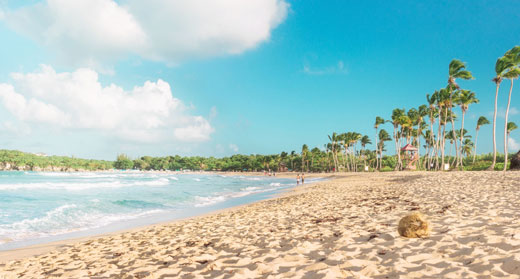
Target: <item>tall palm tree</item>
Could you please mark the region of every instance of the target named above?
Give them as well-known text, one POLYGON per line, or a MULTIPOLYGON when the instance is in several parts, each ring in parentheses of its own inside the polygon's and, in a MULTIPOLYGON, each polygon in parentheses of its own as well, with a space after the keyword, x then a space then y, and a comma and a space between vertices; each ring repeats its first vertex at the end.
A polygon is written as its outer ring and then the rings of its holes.
MULTIPOLYGON (((376 116, 376 118, 375 122, 374 127, 376 131, 376 136, 375 141, 376 149, 378 145, 378 127, 383 124, 385 123, 385 121, 382 117, 376 116)), ((376 156, 376 166, 378 165, 378 161, 379 159, 377 155, 376 156)))
POLYGON ((302 172, 305 172, 305 160, 309 151, 308 147, 305 143, 302 147, 301 155, 302 157, 302 168, 301 166, 302 172))
POLYGON ((398 134, 398 130, 400 123, 400 119, 403 115, 404 117, 404 111, 406 110, 397 108, 392 111, 391 121, 393 125, 394 129, 394 134, 393 132, 395 145, 397 160, 398 158, 397 163, 395 169, 396 170, 400 169, 401 165, 400 148, 400 138, 398 134))
MULTIPOLYGON (((418 151, 417 149, 419 160, 420 161, 421 160, 420 152, 421 142, 421 136, 423 132, 424 125, 423 124, 425 123, 424 118, 429 114, 429 110, 428 106, 424 105, 420 105, 418 109, 417 122, 418 129, 417 134, 417 145, 418 151)), ((420 162, 419 163, 418 166, 421 166, 420 162)))
POLYGON ((332 156, 333 156, 334 166, 335 172, 338 172, 338 164, 339 164, 337 156, 338 151, 338 141, 340 140, 337 133, 335 132, 334 131, 332 135, 328 135, 329 140, 330 140, 332 156))
MULTIPOLYGON (((441 153, 441 166, 444 170, 445 148, 445 131, 446 125, 448 118, 448 111, 450 111, 447 107, 452 105, 450 98, 450 94, 448 89, 443 88, 438 91, 437 104, 439 111, 438 122, 439 120, 438 131, 437 144, 437 148, 441 153), (442 134, 441 131, 441 126, 442 128, 442 134)), ((437 167, 439 167, 438 158, 436 159, 437 167)))
POLYGON ((362 147, 364 161, 364 165, 366 168, 366 163, 365 148, 367 144, 372 144, 372 143, 369 136, 365 135, 361 138, 360 142, 362 147))
POLYGON ((508 121, 508 117, 511 99, 511 95, 513 87, 513 81, 520 76, 520 46, 516 46, 507 52, 504 57, 510 62, 512 66, 508 70, 504 75, 504 78, 509 79, 511 83, 510 85, 510 89, 508 97, 508 102, 506 110, 505 118, 504 137, 504 157, 505 155, 504 171, 506 170, 507 164, 508 151, 507 144, 508 144, 507 139, 508 121))
MULTIPOLYGON (((430 127, 429 140, 431 141, 433 149, 433 152, 435 152, 437 158, 437 154, 436 147, 433 143, 437 141, 434 141, 435 134, 434 133, 433 126, 435 122, 436 117, 436 113, 438 113, 438 110, 436 106, 438 94, 438 91, 436 91, 430 96, 428 93, 426 96, 429 108, 429 119, 430 127)), ((432 156, 430 156, 430 152, 428 152, 428 169, 430 169, 432 162, 431 160, 432 156)))
MULTIPOLYGON (((466 80, 473 79, 471 72, 467 71, 465 63, 457 59, 453 59, 450 63, 449 68, 448 89, 450 93, 450 103, 453 103, 453 91, 456 89, 460 89, 456 81, 457 78, 466 80)), ((451 118, 452 130, 453 137, 455 137, 455 127, 453 118, 451 118)), ((457 153, 457 159, 459 152, 457 146, 457 142, 455 139, 455 146, 457 153)), ((449 109, 451 114, 452 108, 450 105, 449 109)), ((459 161, 457 161, 457 168, 459 164, 459 161)))
POLYGON ((480 116, 477 122, 475 139, 474 150, 473 163, 475 163, 477 147, 478 132, 481 126, 485 125, 490 124, 489 120, 485 117, 484 116, 480 116))
POLYGON ((510 60, 504 57, 499 57, 496 62, 495 67, 496 76, 491 80, 496 84, 495 101, 494 105, 493 126, 493 160, 492 164, 489 169, 493 171, 496 163, 496 125, 497 105, 499 88, 502 81, 503 81, 504 75, 513 65, 510 60))
POLYGON ((384 148, 385 142, 391 140, 391 138, 387 131, 383 129, 382 128, 379 132, 379 139, 378 148, 380 156, 378 169, 381 169, 382 167, 382 161, 383 155, 382 155, 384 148))
MULTIPOLYGON (((462 119, 460 132, 462 133, 464 129, 464 125, 465 115, 468 109, 470 104, 474 104, 479 102, 479 100, 475 97, 475 93, 468 90, 460 90, 460 94, 458 95, 457 102, 460 106, 462 113, 462 119)), ((460 146, 462 149, 463 143, 463 137, 460 137, 460 146)), ((463 159, 459 158, 460 162, 460 165, 462 165, 462 160, 463 159)))
MULTIPOLYGON (((513 122, 508 122, 506 127, 507 127, 506 141, 508 141, 510 134, 512 131, 518 128, 516 124, 513 122)), ((507 167, 507 163, 508 161, 507 157, 508 153, 507 150, 505 153, 504 168, 503 170, 506 171, 507 167)))

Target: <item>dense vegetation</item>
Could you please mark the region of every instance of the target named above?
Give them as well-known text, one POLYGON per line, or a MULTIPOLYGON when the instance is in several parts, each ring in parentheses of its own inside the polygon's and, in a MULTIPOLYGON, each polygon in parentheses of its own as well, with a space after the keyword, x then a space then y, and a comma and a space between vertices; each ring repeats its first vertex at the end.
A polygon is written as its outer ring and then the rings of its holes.
POLYGON ((55 171, 74 170, 104 170, 113 168, 113 162, 100 160, 95 160, 81 159, 72 157, 60 156, 46 156, 16 151, 4 150, 0 150, 0 170, 4 169, 9 170, 51 170, 55 171))

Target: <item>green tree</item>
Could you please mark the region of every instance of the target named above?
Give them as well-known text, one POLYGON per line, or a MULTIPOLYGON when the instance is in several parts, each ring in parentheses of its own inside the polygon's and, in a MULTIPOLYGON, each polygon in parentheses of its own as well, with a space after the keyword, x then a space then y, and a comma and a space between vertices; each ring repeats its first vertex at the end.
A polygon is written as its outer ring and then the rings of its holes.
MULTIPOLYGON (((516 124, 513 122, 508 122, 507 124, 507 128, 506 141, 510 140, 509 139, 510 133, 518 128, 516 124)), ((506 171, 507 167, 508 157, 507 155, 508 153, 506 150, 505 155, 504 163, 504 167, 503 171, 506 171)))
POLYGON ((493 138, 493 160, 492 164, 489 169, 493 171, 496 163, 496 125, 497 105, 499 89, 500 85, 504 78, 504 75, 513 65, 510 60, 504 57, 499 57, 496 62, 495 67, 496 76, 492 80, 496 85, 495 100, 494 105, 493 126, 492 130, 493 138))
MULTIPOLYGON (((468 109, 470 104, 474 104, 479 102, 479 100, 475 97, 475 93, 468 90, 461 90, 459 96, 458 94, 457 102, 460 106, 462 113, 462 119, 460 133, 461 131, 461 134, 464 129, 464 125, 465 115, 468 109)), ((460 137, 460 146, 462 149, 463 143, 463 137, 460 137)), ((460 160, 459 164, 462 165, 462 160, 460 157, 459 161, 460 160)))
MULTIPOLYGON (((455 89, 459 89, 458 83, 457 85, 456 79, 462 79, 466 80, 473 79, 471 72, 467 71, 465 63, 457 59, 453 59, 449 65, 449 69, 448 88, 450 95, 450 105, 449 107, 450 115, 453 115, 452 111, 453 97, 453 93, 455 89)), ((454 120, 455 119, 451 118, 452 132, 454 139, 455 137, 455 127, 454 120)), ((455 148, 457 152, 457 158, 459 158, 459 151, 457 148, 457 142, 455 138, 455 148)), ((457 160, 457 168, 460 162, 457 160)))
POLYGON ((508 144, 507 140, 508 130, 508 117, 511 100, 511 96, 513 87, 513 83, 514 79, 517 79, 520 75, 520 68, 519 70, 520 62, 520 46, 516 46, 508 51, 504 56, 507 61, 511 64, 507 71, 504 75, 504 79, 505 78, 510 80, 510 88, 508 97, 508 101, 505 116, 504 139, 504 151, 505 161, 503 170, 506 171, 507 166, 508 150, 508 144))
POLYGON ((480 116, 477 122, 476 129, 475 142, 474 146, 474 150, 473 163, 475 163, 477 149, 477 145, 478 133, 481 126, 485 125, 490 124, 489 120, 485 117, 484 116, 480 116))
MULTIPOLYGON (((378 143, 378 130, 379 126, 384 124, 385 122, 385 121, 382 117, 378 116, 376 116, 376 118, 375 122, 374 127, 376 131, 376 135, 375 140, 376 149, 377 149, 378 143)), ((378 166, 379 157, 376 154, 376 166, 378 166)))
POLYGON ((115 163, 114 162, 114 166, 116 169, 120 169, 124 170, 128 169, 132 169, 134 165, 134 162, 128 158, 125 154, 121 154, 117 156, 117 159, 115 163))

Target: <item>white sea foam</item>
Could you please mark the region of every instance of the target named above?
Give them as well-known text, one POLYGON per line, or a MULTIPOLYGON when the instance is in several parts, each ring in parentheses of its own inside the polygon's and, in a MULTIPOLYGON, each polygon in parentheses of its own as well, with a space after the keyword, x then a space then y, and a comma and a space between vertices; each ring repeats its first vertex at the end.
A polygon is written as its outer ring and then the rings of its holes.
POLYGON ((90 189, 95 188, 119 188, 123 187, 144 186, 164 186, 169 184, 171 182, 166 178, 159 178, 159 179, 148 181, 135 181, 129 182, 117 180, 110 181, 88 182, 51 182, 31 183, 9 184, 0 184, 0 190, 34 189, 49 189, 56 190, 61 189, 71 191, 77 191, 90 189))
POLYGON ((159 213, 165 210, 154 209, 141 212, 124 214, 107 214, 99 212, 88 213, 81 210, 74 204, 66 204, 50 211, 44 216, 38 218, 28 219, 5 225, 0 225, 0 244, 8 241, 16 241, 33 238, 39 238, 63 234, 78 231, 82 231, 101 227, 118 222, 139 218, 153 214, 159 213))

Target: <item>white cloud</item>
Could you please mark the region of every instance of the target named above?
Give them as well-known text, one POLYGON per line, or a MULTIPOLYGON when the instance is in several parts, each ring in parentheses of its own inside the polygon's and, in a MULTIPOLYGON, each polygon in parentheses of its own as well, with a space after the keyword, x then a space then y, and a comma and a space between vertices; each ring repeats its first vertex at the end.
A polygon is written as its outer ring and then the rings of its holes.
POLYGON ((305 61, 303 68, 303 72, 310 75, 317 75, 338 74, 347 74, 348 72, 342 60, 339 60, 336 64, 336 65, 324 67, 311 67, 309 63, 305 61))
POLYGON ((11 27, 55 51, 59 57, 76 66, 99 66, 100 61, 113 60, 128 54, 135 54, 147 59, 175 64, 188 59, 241 53, 269 39, 272 30, 278 26, 287 16, 289 5, 285 0, 215 0, 211 1, 201 0, 180 1, 160 0, 126 0, 117 2, 113 0, 46 0, 46 1, 6 13, 5 19, 11 27))
POLYGON ((239 149, 237 145, 235 144, 229 144, 229 149, 234 152, 235 152, 235 153, 239 151, 239 149))
POLYGON ((142 86, 137 86, 128 92, 114 84, 104 87, 99 83, 97 72, 84 68, 71 72, 57 73, 51 66, 42 66, 40 70, 34 73, 23 74, 19 73, 12 74, 13 84, 0 84, 0 104, 20 122, 39 125, 47 125, 64 129, 90 129, 131 141, 150 142, 156 142, 176 140, 181 141, 207 141, 214 130, 206 119, 200 116, 193 116, 189 114, 189 110, 180 100, 173 97, 169 84, 161 80, 154 82, 148 81, 142 86))
POLYGON ((508 140, 508 150, 511 151, 517 152, 520 148, 520 144, 515 140, 511 137, 509 137, 508 140))
MULTIPOLYGON (((506 108, 502 107, 499 107, 497 111, 497 117, 501 118, 505 118, 505 116, 506 108)), ((520 113, 520 111, 515 107, 510 107, 509 112, 509 116, 514 115, 516 115, 520 113)), ((488 115, 492 117, 494 113, 494 111, 490 111, 489 110, 488 115)))

